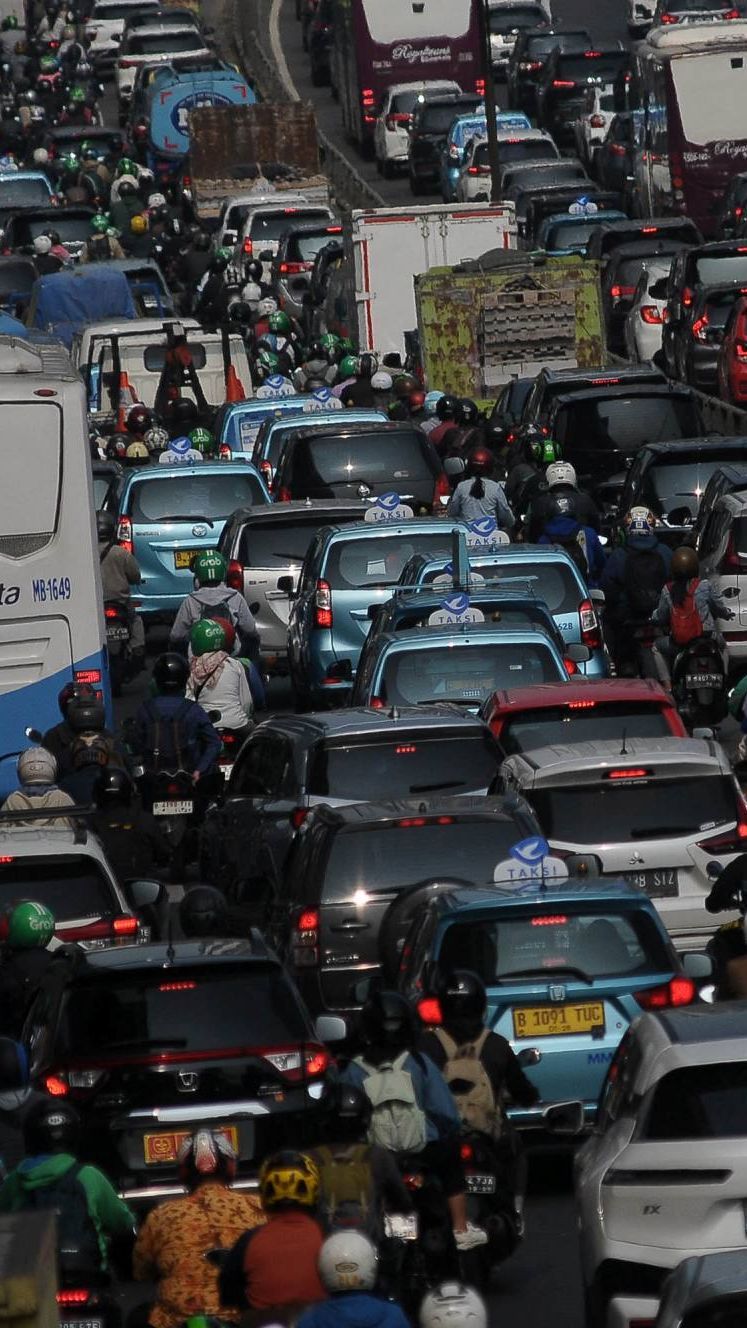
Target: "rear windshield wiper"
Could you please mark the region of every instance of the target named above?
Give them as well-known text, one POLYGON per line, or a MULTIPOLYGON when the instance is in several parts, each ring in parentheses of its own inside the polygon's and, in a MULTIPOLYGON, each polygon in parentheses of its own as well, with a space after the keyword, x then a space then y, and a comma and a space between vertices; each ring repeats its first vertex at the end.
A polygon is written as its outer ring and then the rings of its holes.
POLYGON ((211 529, 214 528, 215 522, 209 518, 200 515, 180 514, 171 514, 158 519, 161 521, 185 521, 199 522, 208 525, 211 529))
POLYGON ((593 977, 577 967, 569 965, 553 965, 552 968, 545 969, 540 967, 515 970, 497 975, 495 979, 499 984, 509 979, 514 978, 544 976, 550 981, 559 973, 568 974, 575 976, 587 984, 592 985, 594 981, 593 977))
POLYGON ((412 785, 409 790, 410 794, 414 794, 437 791, 465 786, 465 781, 462 780, 458 781, 444 781, 435 783, 412 785))
POLYGON ((184 1038, 139 1038, 107 1043, 107 1049, 114 1050, 158 1047, 169 1048, 179 1048, 188 1046, 188 1039, 184 1038))

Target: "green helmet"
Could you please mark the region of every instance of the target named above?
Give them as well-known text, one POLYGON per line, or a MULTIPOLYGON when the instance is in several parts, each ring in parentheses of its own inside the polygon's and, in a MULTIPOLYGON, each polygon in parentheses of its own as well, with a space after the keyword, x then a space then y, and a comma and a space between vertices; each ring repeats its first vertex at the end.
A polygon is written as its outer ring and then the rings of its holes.
POLYGON ((217 585, 225 581, 227 573, 227 564, 225 558, 216 550, 201 553, 195 561, 193 568, 194 574, 200 585, 217 585))
POLYGON ((111 223, 107 214, 101 213, 97 213, 91 220, 91 227, 94 232, 99 234, 103 234, 107 233, 111 223))
POLYGON ((334 333, 327 332, 321 336, 320 341, 325 350, 328 351, 336 352, 340 345, 340 338, 334 333))
POLYGON ((59 67, 57 59, 53 56, 49 55, 43 55, 40 60, 39 67, 41 73, 47 75, 55 73, 59 67))
POLYGON ((230 263, 233 257, 233 248, 226 246, 221 246, 216 251, 216 257, 223 259, 228 263, 230 263))
POLYGON ((136 163, 131 159, 127 157, 122 157, 117 165, 116 172, 117 177, 128 175, 133 176, 137 179, 138 171, 136 163))
POLYGON ((209 430, 203 427, 195 427, 188 435, 193 447, 202 452, 210 451, 213 443, 213 435, 209 430))
POLYGON ((277 311, 270 314, 268 320, 268 327, 271 332, 287 334, 291 331, 291 326, 290 321, 286 313, 282 311, 277 311))
POLYGON ((531 445, 535 459, 541 465, 546 466, 562 459, 563 451, 562 446, 550 437, 537 440, 531 445))
POLYGON ((339 365, 339 375, 342 380, 350 378, 357 377, 359 369, 359 358, 351 353, 343 357, 339 365))
POLYGON ((272 351, 262 346, 257 356, 257 364, 270 373, 276 373, 279 368, 279 357, 272 351))
POLYGON ((355 348, 351 339, 347 337, 343 337, 339 339, 339 349, 342 355, 353 354, 355 353, 355 348))
POLYGON ((224 650, 226 638, 224 629, 219 622, 206 618, 198 621, 192 626, 190 634, 190 642, 192 651, 195 656, 199 656, 214 651, 224 650))
POLYGON ((2 30, 6 31, 17 29, 19 25, 17 17, 14 14, 10 14, 2 21, 2 30))
POLYGON ((81 160, 89 159, 93 157, 97 157, 97 153, 93 143, 89 140, 83 140, 80 144, 80 150, 81 160))
POLYGON ((79 85, 73 85, 70 89, 68 96, 68 100, 70 103, 81 104, 85 102, 85 90, 79 85))
POLYGON ((77 171, 80 165, 78 157, 72 152, 63 156, 61 164, 65 171, 77 171))
POLYGON ((45 948, 53 938, 55 927, 55 918, 45 905, 29 900, 23 900, 11 906, 5 913, 0 934, 4 933, 4 940, 10 947, 22 949, 45 948))

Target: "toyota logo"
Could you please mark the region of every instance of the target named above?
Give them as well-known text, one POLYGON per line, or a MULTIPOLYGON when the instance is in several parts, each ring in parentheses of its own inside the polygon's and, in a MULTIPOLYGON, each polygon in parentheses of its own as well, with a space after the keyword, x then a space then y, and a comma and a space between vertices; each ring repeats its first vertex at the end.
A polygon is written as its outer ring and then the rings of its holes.
POLYGON ((192 535, 195 537, 201 538, 207 535, 208 531, 208 527, 204 524, 198 524, 192 527, 192 535))
POLYGON ((198 1089, 199 1077, 196 1072, 183 1072, 181 1071, 177 1073, 177 1091, 185 1093, 194 1092, 198 1089))

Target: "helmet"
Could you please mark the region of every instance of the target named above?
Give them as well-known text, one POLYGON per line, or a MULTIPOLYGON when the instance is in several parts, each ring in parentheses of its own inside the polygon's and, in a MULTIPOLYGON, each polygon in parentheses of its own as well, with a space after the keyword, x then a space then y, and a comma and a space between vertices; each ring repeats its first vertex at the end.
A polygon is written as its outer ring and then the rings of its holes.
POLYGON ((407 1000, 397 992, 383 990, 376 991, 369 996, 361 1010, 360 1025, 363 1038, 367 1043, 399 1050, 413 1045, 416 1034, 416 1027, 413 1012, 407 1000))
POLYGON ((165 195, 159 192, 155 192, 150 195, 148 201, 149 210, 151 211, 167 207, 167 201, 165 195))
POLYGON ((92 141, 86 139, 82 141, 79 146, 80 153, 82 160, 99 159, 101 154, 92 141))
POLYGON ((641 505, 631 508, 624 518, 625 534, 632 536, 645 536, 650 535, 654 532, 656 524, 656 518, 650 510, 641 505))
POLYGON ((26 1115, 23 1127, 24 1146, 27 1156, 33 1156, 62 1152, 76 1154, 80 1132, 80 1119, 77 1111, 71 1103, 57 1099, 41 1101, 33 1106, 26 1115))
POLYGON ((188 1188, 194 1188, 201 1180, 216 1179, 228 1183, 235 1178, 237 1167, 237 1155, 228 1137, 223 1132, 206 1129, 202 1129, 184 1139, 179 1147, 177 1157, 181 1182, 188 1188))
POLYGON ((108 230, 110 226, 110 219, 108 215, 104 213, 97 213, 91 220, 91 228, 94 233, 99 234, 105 234, 108 230))
POLYGON ((437 406, 444 394, 438 390, 431 390, 425 396, 425 408, 427 413, 432 416, 437 413, 437 406))
POLYGON ((259 1187, 263 1208, 270 1209, 288 1204, 311 1208, 315 1207, 319 1191, 320 1178, 318 1169, 312 1159, 300 1152, 285 1150, 272 1155, 263 1162, 259 1175, 259 1187))
POLYGON ((156 659, 153 669, 153 680, 159 694, 168 695, 182 694, 189 678, 189 669, 186 659, 181 655, 175 652, 166 652, 156 659))
POLYGON ((485 1304, 476 1290, 456 1282, 444 1282, 427 1293, 421 1303, 419 1311, 419 1328, 487 1328, 488 1320, 485 1304))
POLYGON ((345 1292, 372 1291, 377 1277, 378 1255, 376 1248, 368 1237, 358 1230, 340 1230, 328 1237, 321 1246, 318 1258, 318 1267, 320 1279, 327 1290, 332 1294, 345 1292))
POLYGON ((441 422, 452 421, 458 422, 461 418, 461 403, 459 399, 449 394, 442 394, 436 403, 435 408, 435 414, 441 422))
POLYGON ((687 546, 683 546, 674 550, 671 561, 671 574, 673 578, 683 580, 689 579, 698 575, 699 567, 699 561, 695 550, 687 546))
POLYGON ((341 358, 338 369, 338 373, 341 380, 356 377, 359 372, 359 361, 357 356, 349 354, 341 358))
POLYGON ((478 423, 480 416, 478 408, 475 402, 470 399, 461 399, 462 415, 462 422, 469 427, 474 427, 478 423))
POLYGON ((106 449, 107 457, 116 459, 124 456, 129 442, 129 438, 127 434, 115 432, 109 436, 106 449))
POLYGON ((105 726, 105 711, 101 694, 93 693, 93 695, 74 698, 68 706, 66 718, 71 729, 76 733, 102 732, 105 726))
POLYGON ((417 379, 413 375, 405 373, 406 374, 398 374, 393 383, 394 393, 397 398, 404 400, 408 398, 411 392, 417 390, 420 386, 417 379))
POLYGON ((363 1088, 336 1080, 326 1084, 322 1095, 321 1104, 335 1132, 334 1136, 336 1140, 341 1136, 359 1139, 365 1136, 372 1114, 372 1105, 371 1100, 363 1088))
POLYGON ((258 259, 251 259, 245 266, 244 270, 247 280, 261 284, 263 273, 263 265, 258 259))
POLYGON ((56 72, 59 66, 57 58, 48 54, 42 56, 39 63, 39 67, 42 74, 48 75, 56 72))
POLYGON ((10 30, 14 30, 18 28, 18 20, 15 14, 10 14, 3 19, 2 26, 2 30, 6 31, 10 30))
POLYGON ((191 398, 181 397, 172 402, 169 412, 170 421, 182 432, 187 433, 195 426, 198 416, 197 406, 191 398))
POLYGON ((192 239, 192 245, 195 250, 202 251, 207 251, 210 247, 210 237, 208 233, 202 230, 198 230, 194 235, 192 239))
POLYGON ((133 234, 143 234, 147 232, 148 226, 146 215, 139 213, 131 217, 130 222, 130 229, 133 234))
POLYGON ((193 567, 194 574, 200 585, 218 585, 225 581, 227 573, 227 566, 225 558, 217 550, 201 553, 195 561, 193 567))
POLYGON ((95 691, 91 685, 87 683, 76 683, 71 681, 65 684, 58 694, 58 706, 64 720, 67 716, 67 709, 70 702, 73 698, 95 695, 95 691))
POLYGON ((549 465, 546 472, 546 480, 549 487, 551 488, 562 485, 568 485, 575 488, 577 484, 576 472, 574 468, 570 463, 563 461, 557 461, 549 465))
MULTIPOLYGON (((248 299, 233 300, 229 306, 228 311, 229 318, 234 322, 243 323, 249 323, 253 316, 253 311, 248 299)), ((245 292, 247 289, 251 290, 251 287, 245 287, 245 292)))
POLYGON ((150 455, 147 447, 142 440, 136 439, 127 446, 125 455, 126 459, 131 461, 146 462, 150 461, 150 455))
POLYGON ((131 806, 133 794, 133 786, 131 778, 125 770, 119 767, 111 766, 101 771, 94 784, 92 790, 94 801, 99 808, 104 809, 110 806, 131 806))
POLYGON ((53 785, 57 777, 57 763, 53 754, 43 747, 37 746, 25 750, 19 757, 17 763, 17 772, 20 782, 24 785, 53 785))
POLYGON ((562 445, 551 438, 545 436, 541 433, 529 440, 533 456, 538 464, 548 466, 562 459, 562 445))
POLYGON ((279 367, 279 357, 272 351, 262 346, 257 355, 257 366, 267 372, 267 374, 271 375, 277 372, 279 367))
POLYGON ((116 532, 116 518, 112 512, 102 510, 97 513, 96 517, 97 537, 99 542, 105 542, 114 539, 116 532))
POLYGON ((270 332, 286 334, 291 331, 291 324, 286 312, 279 310, 269 315, 268 323, 270 332))
POLYGON ((32 158, 34 165, 41 167, 49 163, 49 155, 48 150, 42 147, 39 147, 34 150, 32 158))
POLYGON ((470 474, 474 476, 489 476, 493 469, 493 456, 486 448, 478 447, 470 451, 467 458, 467 468, 470 474))
POLYGON ((378 360, 376 355, 370 352, 366 352, 360 356, 358 372, 360 377, 364 379, 371 379, 378 369, 378 360))
POLYGON ((387 371, 379 370, 371 377, 371 386, 374 391, 391 391, 393 384, 391 376, 387 371))
POLYGON ((137 171, 138 169, 136 163, 128 157, 125 156, 120 159, 116 169, 116 177, 120 179, 125 176, 130 176, 136 183, 137 171))
POLYGON ((480 977, 471 970, 456 969, 442 975, 437 986, 437 995, 444 1023, 448 1024, 454 1020, 484 1020, 487 1004, 485 987, 480 977))
POLYGON ((59 232, 54 229, 50 228, 46 232, 46 233, 50 240, 53 247, 61 245, 61 238, 59 232))
POLYGON ((185 936, 190 937, 219 936, 225 933, 228 913, 225 896, 213 886, 204 884, 191 887, 186 891, 179 905, 179 922, 185 936))
POLYGON ((210 272, 216 274, 224 273, 227 269, 229 260, 221 252, 217 252, 210 262, 210 272))
POLYGON ((159 451, 164 449, 168 446, 169 438, 167 430, 157 424, 148 429, 144 435, 144 440, 146 444, 151 451, 159 451))
POLYGON ((215 623, 221 627, 224 633, 224 644, 223 649, 229 654, 233 653, 236 637, 236 631, 234 626, 230 619, 220 616, 217 614, 212 617, 211 621, 215 623))
POLYGON ((251 315, 254 311, 251 306, 258 306, 261 299, 261 287, 255 282, 249 279, 242 289, 241 293, 242 299, 239 303, 245 303, 249 308, 251 315))
POLYGON ((76 37, 76 32, 75 28, 72 24, 68 23, 63 27, 62 34, 63 41, 74 41, 76 37))
POLYGON ((31 900, 22 900, 14 903, 4 912, 0 921, 0 937, 10 947, 20 949, 46 948, 54 935, 55 921, 53 914, 45 905, 31 900))
POLYGON ((273 297, 267 296, 261 299, 258 306, 258 313, 263 317, 268 316, 277 310, 277 302, 273 297))
POLYGON ((212 433, 207 429, 199 426, 190 431, 188 436, 193 447, 202 452, 211 451, 214 440, 212 433))
POLYGON ((45 255, 49 253, 52 247, 51 239, 46 235, 42 234, 35 237, 33 244, 34 251, 38 255, 45 255))
POLYGON ((225 634, 221 625, 208 617, 195 622, 191 629, 190 636, 190 643, 193 654, 198 656, 215 651, 225 650, 225 634))
POLYGON ((144 434, 151 422, 151 412, 148 407, 142 404, 136 404, 130 410, 126 418, 126 426, 128 430, 133 433, 140 433, 144 434))
POLYGON ((27 1087, 29 1083, 29 1069, 27 1052, 23 1044, 8 1037, 0 1037, 0 1093, 19 1091, 27 1087))
POLYGON ((85 90, 79 85, 73 85, 70 89, 68 96, 69 104, 81 104, 85 102, 85 90))

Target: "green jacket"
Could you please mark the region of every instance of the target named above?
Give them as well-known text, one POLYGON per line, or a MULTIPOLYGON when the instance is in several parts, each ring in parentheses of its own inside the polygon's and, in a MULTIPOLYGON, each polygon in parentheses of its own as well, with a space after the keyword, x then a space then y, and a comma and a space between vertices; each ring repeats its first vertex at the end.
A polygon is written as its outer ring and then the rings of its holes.
MULTIPOLYGON (((118 1196, 108 1179, 95 1167, 85 1165, 79 1171, 78 1178, 86 1194, 89 1215, 95 1229, 100 1247, 102 1269, 108 1267, 108 1238, 126 1236, 135 1229, 135 1218, 127 1206, 118 1196)), ((76 1165, 76 1159, 70 1154, 61 1153, 25 1158, 0 1186, 0 1212, 20 1212, 28 1207, 27 1196, 30 1191, 49 1185, 76 1165)))

